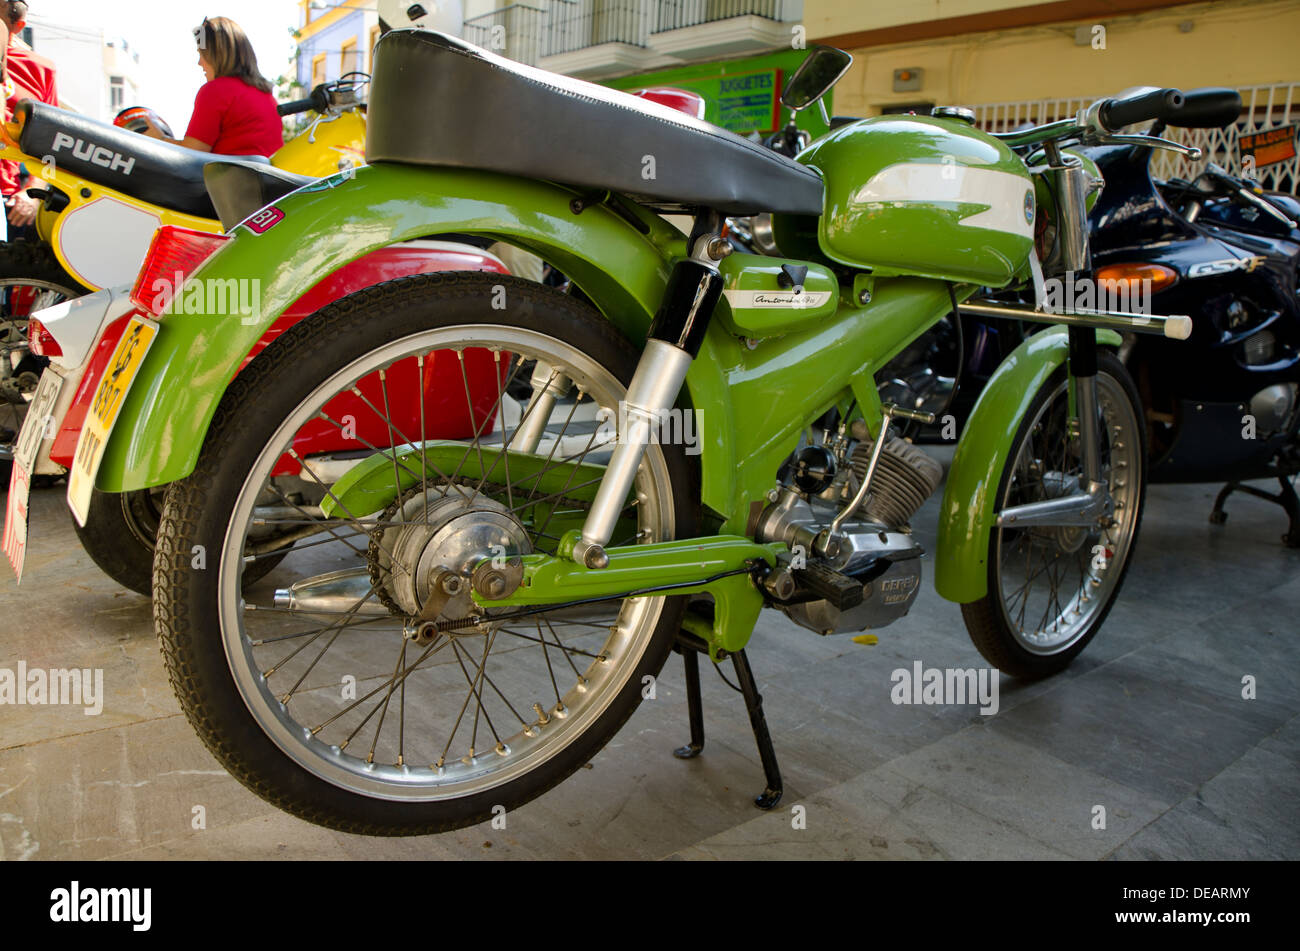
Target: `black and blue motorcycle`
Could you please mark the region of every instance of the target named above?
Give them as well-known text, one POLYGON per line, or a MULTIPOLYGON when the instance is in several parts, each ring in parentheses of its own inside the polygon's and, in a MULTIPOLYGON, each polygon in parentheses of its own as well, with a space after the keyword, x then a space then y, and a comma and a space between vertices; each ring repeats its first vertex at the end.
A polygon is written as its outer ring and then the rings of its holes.
MULTIPOLYGON (((1108 145, 1087 150, 1107 183, 1091 213, 1093 275, 1098 281, 1149 279, 1155 312, 1188 314, 1192 319, 1192 336, 1183 342, 1132 334, 1120 354, 1138 384, 1145 409, 1151 458, 1150 481, 1172 483, 1225 482, 1209 517, 1217 525, 1227 520, 1224 505, 1231 493, 1242 492, 1274 502, 1285 510, 1290 522, 1282 540, 1290 547, 1300 547, 1300 505, 1294 485, 1300 466, 1300 204, 1290 195, 1265 193, 1258 185, 1211 162, 1192 180, 1159 181, 1150 174, 1151 146, 1108 145), (1280 490, 1271 493, 1245 482, 1276 479, 1280 490)), ((1231 89, 1204 89, 1187 93, 1178 127, 1221 128, 1237 120, 1241 98, 1231 89)), ((1157 122, 1147 134, 1162 135, 1167 124, 1157 122)))
MULTIPOLYGON (((1151 173, 1152 146, 1134 142, 1068 150, 1090 161, 1106 183, 1090 214, 1092 272, 1082 275, 1094 289, 1120 286, 1150 291, 1141 306, 1149 312, 1185 314, 1193 318, 1191 339, 1175 340, 1153 335, 1126 334, 1120 355, 1139 387, 1145 409, 1150 454, 1149 481, 1171 483, 1225 482, 1209 516, 1216 525, 1226 521, 1225 501, 1239 491, 1279 504, 1290 518, 1283 543, 1300 548, 1300 504, 1295 485, 1300 463, 1300 202, 1290 195, 1266 192, 1211 161, 1193 180, 1157 180, 1151 173), (1258 480, 1277 480, 1277 493, 1245 483, 1258 480)), ((964 304, 962 320, 945 320, 896 357, 882 374, 882 392, 895 402, 951 420, 949 432, 937 424, 910 432, 920 442, 952 441, 995 366, 1039 325, 995 316, 990 308, 969 312, 964 304)), ((1242 102, 1234 89, 1208 88, 1185 93, 1175 121, 1155 123, 1147 134, 1160 137, 1171 124, 1181 128, 1223 128, 1237 120, 1242 102)), ((1028 300, 994 293, 995 299, 1024 305, 1028 300)), ((1048 234, 1039 253, 1052 243, 1048 234)))

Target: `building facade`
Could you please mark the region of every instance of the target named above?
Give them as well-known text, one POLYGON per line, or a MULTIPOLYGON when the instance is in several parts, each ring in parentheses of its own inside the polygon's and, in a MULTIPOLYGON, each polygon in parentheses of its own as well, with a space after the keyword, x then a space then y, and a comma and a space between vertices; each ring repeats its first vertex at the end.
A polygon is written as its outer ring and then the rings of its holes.
MULTIPOLYGON (((332 81, 351 71, 371 72, 373 50, 380 34, 380 16, 378 0, 298 0, 300 26, 296 33, 298 44, 295 72, 296 83, 307 91, 323 82, 332 81)), ((460 35, 465 18, 478 15, 493 8, 494 0, 430 0, 422 5, 438 15, 441 29, 460 35)))
MULTIPOLYGON (((1263 186, 1293 192, 1300 186, 1294 132, 1300 117, 1300 73, 1293 47, 1300 30, 1300 4, 1290 0, 1221 0, 1209 4, 1153 0, 1072 0, 1068 3, 1021 0, 938 0, 928 3, 805 0, 808 40, 845 49, 855 56, 854 64, 836 87, 836 107, 840 113, 863 116, 906 110, 926 112, 935 105, 962 105, 974 109, 979 126, 1000 132, 1026 122, 1040 123, 1068 116, 1092 101, 1136 86, 1181 87, 1228 86, 1240 91, 1245 108, 1239 123, 1225 130, 1180 130, 1171 136, 1205 148, 1210 158, 1235 170, 1240 168, 1240 138, 1257 132, 1291 128, 1289 155, 1258 169, 1263 186)), ((1195 175, 1201 165, 1161 151, 1152 163, 1159 176, 1195 175)))
POLYGON ((370 72, 372 46, 380 34, 375 0, 344 0, 338 3, 323 3, 318 0, 300 0, 300 27, 297 34, 298 48, 296 67, 296 82, 305 89, 311 89, 323 82, 336 80, 343 74, 354 71, 370 72))
POLYGON ((31 14, 23 37, 34 51, 58 64, 57 83, 61 104, 65 107, 104 121, 110 121, 122 108, 139 104, 140 70, 139 53, 124 38, 107 35, 101 30, 59 21, 53 18, 31 14))

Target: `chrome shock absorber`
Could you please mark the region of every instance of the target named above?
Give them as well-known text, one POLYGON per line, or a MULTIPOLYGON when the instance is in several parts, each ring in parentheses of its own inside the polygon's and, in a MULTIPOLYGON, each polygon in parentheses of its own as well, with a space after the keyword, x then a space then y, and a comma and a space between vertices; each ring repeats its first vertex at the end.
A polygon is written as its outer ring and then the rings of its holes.
POLYGON ((530 379, 533 395, 523 412, 521 420, 511 439, 509 449, 527 453, 535 452, 544 434, 557 401, 565 396, 570 388, 570 380, 550 365, 538 360, 530 379))
POLYGON ((723 279, 715 264, 730 250, 717 232, 717 216, 710 215, 709 228, 698 228, 692 238, 690 258, 679 260, 673 267, 661 305, 649 329, 647 342, 628 390, 621 415, 625 425, 574 548, 573 559, 589 568, 604 568, 609 562, 604 546, 608 543, 632 486, 644 454, 666 412, 673 407, 691 363, 701 348, 710 318, 722 291, 723 279))

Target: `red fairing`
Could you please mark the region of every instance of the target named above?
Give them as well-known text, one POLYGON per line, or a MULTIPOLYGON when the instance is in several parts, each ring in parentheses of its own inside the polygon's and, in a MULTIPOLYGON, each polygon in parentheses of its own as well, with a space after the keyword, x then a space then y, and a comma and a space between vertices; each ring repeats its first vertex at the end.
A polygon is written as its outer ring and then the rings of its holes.
MULTIPOLYGON (((383 449, 392 445, 435 439, 458 439, 491 432, 494 426, 498 386, 494 374, 495 368, 503 385, 510 354, 501 354, 498 361, 491 352, 478 347, 464 352, 464 381, 461 375, 461 362, 454 350, 439 350, 425 357, 422 382, 417 358, 407 358, 389 367, 382 382, 377 372, 367 375, 356 384, 361 396, 345 392, 327 403, 319 416, 302 425, 295 439, 295 451, 301 456, 362 449, 383 449), (424 394, 425 412, 422 432, 419 402, 421 389, 424 394), (473 400, 473 417, 466 399, 466 380, 473 400)), ((298 475, 301 466, 287 454, 280 459, 272 475, 298 475)))
POLYGON ((672 87, 651 87, 634 91, 632 95, 652 101, 701 120, 705 117, 706 102, 702 96, 690 90, 672 87))
MULTIPOLYGON (((477 426, 480 436, 493 431, 497 386, 493 366, 503 377, 508 355, 497 364, 486 350, 466 350, 464 364, 465 380, 454 351, 439 351, 425 361, 423 387, 425 408, 423 437, 421 432, 418 365, 414 357, 395 364, 386 374, 388 409, 395 432, 391 434, 384 419, 384 387, 375 373, 357 384, 365 399, 350 395, 337 396, 323 410, 335 423, 318 418, 302 427, 294 445, 300 456, 432 439, 471 438, 477 426), (473 398, 473 418, 466 400, 466 385, 473 398), (355 432, 355 439, 344 439, 343 425, 355 432)), ((331 273, 289 307, 256 344, 240 368, 290 327, 334 300, 361 289, 402 276, 443 271, 484 271, 508 273, 498 259, 466 247, 433 242, 384 247, 331 273)), ((279 461, 273 475, 297 474, 299 466, 287 455, 279 461)))
MULTIPOLYGON (((511 355, 503 353, 498 358, 484 349, 465 350, 463 366, 454 351, 437 351, 425 359, 422 381, 416 358, 407 358, 388 369, 382 384, 376 372, 362 379, 357 386, 363 397, 347 394, 335 398, 323 410, 331 421, 319 417, 304 426, 295 441, 295 451, 302 456, 393 445, 423 439, 457 439, 492 433, 499 387, 503 383, 511 355), (383 417, 385 388, 393 432, 383 417), (423 433, 421 429, 420 393, 424 394, 423 433)), ((426 242, 386 247, 334 271, 298 299, 256 343, 240 369, 283 332, 336 299, 380 282, 408 275, 452 270, 509 273, 498 259, 465 246, 426 242)), ((53 442, 50 457, 57 464, 70 468, 80 430, 103 373, 129 319, 130 314, 111 323, 96 345, 70 407, 53 442)), ((287 454, 277 465, 274 475, 297 474, 299 467, 287 454)))
POLYGON ((389 246, 375 251, 332 272, 290 306, 253 347, 241 368, 289 327, 333 301, 361 289, 389 280, 410 275, 443 271, 484 271, 507 274, 507 270, 499 260, 467 246, 440 242, 424 242, 389 246))

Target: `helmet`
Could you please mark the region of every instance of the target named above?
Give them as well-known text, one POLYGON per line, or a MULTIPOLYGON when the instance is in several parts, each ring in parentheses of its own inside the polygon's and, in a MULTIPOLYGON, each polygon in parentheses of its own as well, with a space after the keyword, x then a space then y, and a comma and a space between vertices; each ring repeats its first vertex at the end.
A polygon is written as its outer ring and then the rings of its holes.
POLYGON ((146 119, 152 122, 167 138, 176 138, 166 122, 154 111, 145 107, 130 107, 119 112, 114 119, 114 125, 134 132, 143 133, 147 130, 148 126, 146 119))

